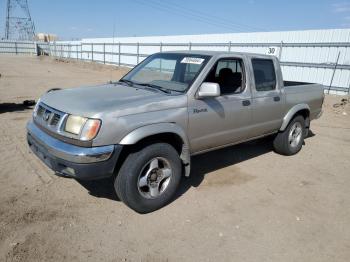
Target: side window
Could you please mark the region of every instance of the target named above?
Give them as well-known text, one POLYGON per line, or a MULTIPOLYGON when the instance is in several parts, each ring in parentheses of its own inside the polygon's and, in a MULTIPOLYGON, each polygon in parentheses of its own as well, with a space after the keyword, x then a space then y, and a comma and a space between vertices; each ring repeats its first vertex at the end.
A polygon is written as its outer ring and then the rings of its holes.
POLYGON ((219 77, 220 70, 224 68, 229 68, 234 73, 241 73, 241 64, 239 60, 220 60, 218 63, 216 70, 216 74, 215 72, 216 77, 219 77))
POLYGON ((244 80, 243 67, 243 63, 241 59, 225 58, 226 59, 220 59, 213 67, 207 76, 204 82, 213 82, 219 84, 221 90, 221 94, 225 95, 228 94, 236 94, 242 92, 244 89, 244 80))
POLYGON ((276 76, 273 61, 269 59, 252 59, 252 64, 254 72, 255 84, 257 92, 258 91, 268 91, 275 90, 276 88, 276 76))

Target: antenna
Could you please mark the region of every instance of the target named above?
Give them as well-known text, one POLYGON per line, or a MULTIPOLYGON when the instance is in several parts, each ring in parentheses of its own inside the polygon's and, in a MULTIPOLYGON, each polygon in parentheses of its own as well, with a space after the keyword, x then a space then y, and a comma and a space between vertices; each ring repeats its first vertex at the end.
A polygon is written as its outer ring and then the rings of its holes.
POLYGON ((33 40, 35 33, 35 26, 30 14, 27 0, 7 0, 6 13, 5 39, 10 40, 33 40))

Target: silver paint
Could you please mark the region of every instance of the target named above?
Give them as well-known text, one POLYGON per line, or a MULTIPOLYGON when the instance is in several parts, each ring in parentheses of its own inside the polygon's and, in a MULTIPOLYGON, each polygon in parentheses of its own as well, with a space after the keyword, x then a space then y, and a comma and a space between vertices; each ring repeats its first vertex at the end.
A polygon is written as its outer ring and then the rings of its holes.
POLYGON ((48 135, 39 128, 30 120, 27 125, 27 130, 29 131, 28 138, 29 141, 33 140, 42 147, 48 152, 52 155, 58 158, 68 161, 81 164, 93 163, 108 160, 112 154, 114 150, 114 145, 110 145, 99 147, 92 147, 88 148, 75 146, 61 141, 48 135))
POLYGON ((283 130, 295 114, 303 108, 309 111, 311 121, 321 114, 324 95, 322 85, 315 84, 284 87, 283 78, 277 57, 255 54, 230 52, 184 51, 180 53, 208 55, 212 57, 185 94, 177 94, 171 95, 155 91, 132 87, 122 84, 108 84, 100 86, 84 87, 50 92, 42 96, 41 101, 47 105, 61 112, 92 118, 97 118, 102 120, 101 128, 97 136, 93 141, 92 146, 105 146, 117 144, 131 145, 146 137, 163 133, 172 133, 180 137, 183 142, 181 157, 188 176, 190 168, 190 155, 208 151, 260 137, 283 130), (221 95, 216 97, 199 97, 199 88, 216 61, 222 58, 242 58, 245 69, 245 90, 238 94, 221 95), (273 59, 277 78, 276 90, 258 93, 255 88, 253 71, 251 62, 252 58, 273 59), (250 101, 250 106, 243 106, 242 101, 250 101), (280 101, 273 101, 276 96, 280 97, 280 101))

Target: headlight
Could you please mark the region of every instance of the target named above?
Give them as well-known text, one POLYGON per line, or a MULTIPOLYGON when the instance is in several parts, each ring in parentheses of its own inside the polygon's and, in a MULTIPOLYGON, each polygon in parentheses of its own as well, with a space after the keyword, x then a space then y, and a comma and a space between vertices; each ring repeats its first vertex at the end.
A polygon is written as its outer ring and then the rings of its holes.
POLYGON ((64 130, 67 132, 71 133, 78 136, 80 140, 87 141, 91 140, 96 137, 97 134, 100 128, 101 122, 100 120, 96 119, 90 119, 83 117, 71 115, 69 115, 66 121, 64 130))
POLYGON ((79 135, 82 128, 87 120, 87 118, 81 117, 79 116, 69 115, 66 121, 65 127, 65 131, 76 135, 79 135))

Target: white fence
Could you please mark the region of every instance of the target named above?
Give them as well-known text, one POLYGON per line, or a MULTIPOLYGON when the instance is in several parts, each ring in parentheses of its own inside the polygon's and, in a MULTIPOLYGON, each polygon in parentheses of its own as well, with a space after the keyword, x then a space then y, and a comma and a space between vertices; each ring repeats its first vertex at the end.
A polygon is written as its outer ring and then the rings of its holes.
POLYGON ((320 83, 333 93, 340 94, 349 93, 350 79, 350 30, 320 30, 289 33, 287 38, 284 32, 277 33, 226 34, 206 39, 212 42, 200 42, 204 40, 203 35, 199 36, 140 37, 136 38, 104 39, 85 39, 73 42, 42 43, 18 42, 0 42, 0 53, 32 53, 41 52, 52 56, 124 66, 133 67, 149 55, 154 53, 175 50, 212 50, 230 52, 250 52, 277 55, 280 59, 285 80, 320 83), (220 42, 213 42, 215 40, 226 40, 230 38, 234 41, 220 42), (304 42, 306 34, 313 37, 304 42), (164 42, 151 42, 164 39, 164 42), (242 39, 246 42, 236 42, 242 39), (283 39, 280 41, 271 42, 278 39, 283 39), (265 37, 256 37, 260 34, 265 37), (189 39, 194 41, 184 42, 189 39))
POLYGON ((17 54, 36 54, 36 46, 34 42, 22 42, 10 41, 0 41, 0 53, 17 54))

